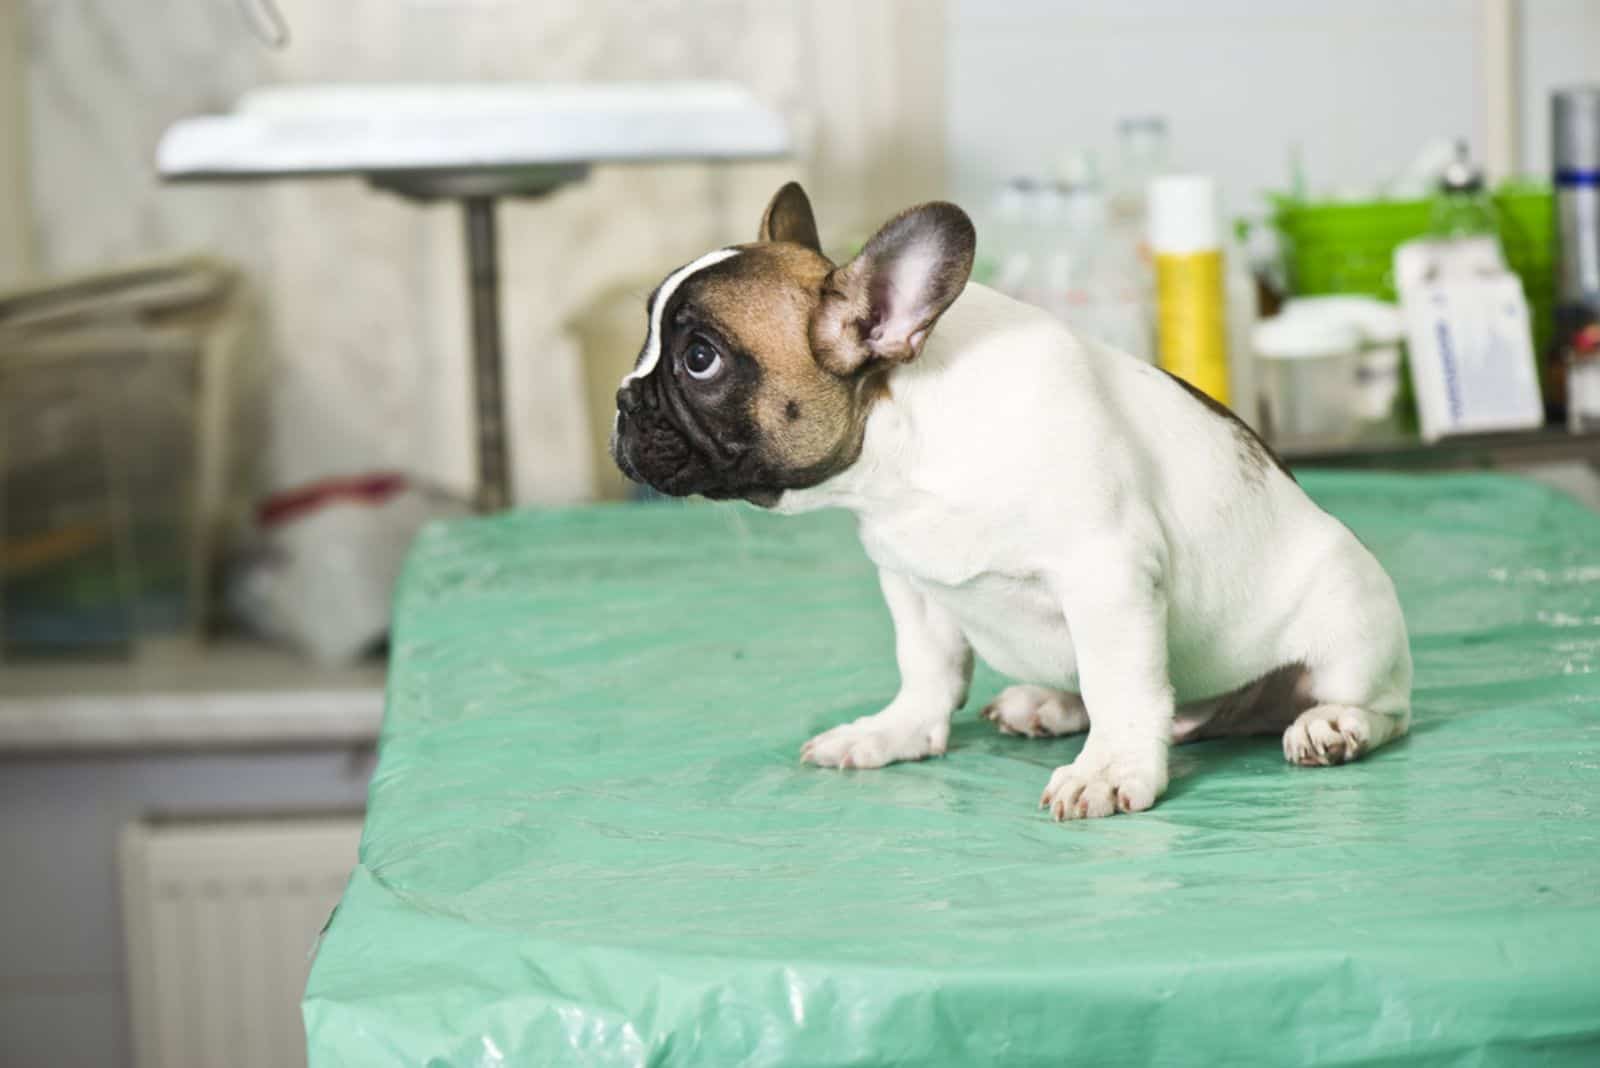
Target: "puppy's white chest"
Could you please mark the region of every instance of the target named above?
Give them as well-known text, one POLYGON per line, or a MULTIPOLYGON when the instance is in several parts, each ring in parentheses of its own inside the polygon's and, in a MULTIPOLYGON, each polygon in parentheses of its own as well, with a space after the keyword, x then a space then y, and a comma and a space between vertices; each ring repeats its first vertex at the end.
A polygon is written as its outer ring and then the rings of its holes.
POLYGON ((1060 688, 1072 685, 1076 675, 1076 662, 1070 635, 1059 601, 1040 579, 985 572, 953 588, 932 582, 913 580, 913 585, 953 616, 975 652, 994 669, 1011 678, 1060 688))
POLYGON ((876 564, 906 577, 917 590, 952 615, 975 652, 994 669, 1011 677, 1043 685, 1068 686, 1076 676, 1075 656, 1060 600, 1044 581, 1009 557, 1006 547, 968 518, 943 509, 906 509, 891 521, 878 517, 861 522, 860 533, 864 548, 876 564))
POLYGON ((960 587, 987 573, 999 570, 995 547, 974 524, 944 509, 921 506, 907 508, 893 516, 863 517, 859 529, 861 542, 870 559, 878 566, 918 581, 951 588, 960 587))

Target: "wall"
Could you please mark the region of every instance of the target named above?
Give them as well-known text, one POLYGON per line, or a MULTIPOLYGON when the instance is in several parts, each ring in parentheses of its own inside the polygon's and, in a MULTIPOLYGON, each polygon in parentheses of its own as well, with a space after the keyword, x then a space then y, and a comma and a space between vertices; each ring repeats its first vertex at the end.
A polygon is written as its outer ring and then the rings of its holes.
MULTIPOLYGON (((971 203, 982 203, 995 179, 1051 167, 1066 149, 1094 149, 1104 169, 1115 163, 1115 122, 1124 115, 1154 113, 1168 117, 1178 166, 1217 174, 1233 211, 1261 210, 1263 192, 1288 185, 1290 145, 1300 145, 1308 177, 1316 189, 1366 188, 1399 170, 1429 138, 1465 136, 1481 145, 1476 0, 1146 0, 955 0, 948 9, 948 108, 951 183, 971 203)), ((1592 58, 1600 52, 1600 5, 1588 0, 1523 0, 1523 160, 1536 174, 1548 167, 1548 89, 1600 76, 1592 58)))
POLYGON ((183 115, 224 110, 241 91, 264 82, 371 81, 732 79, 784 112, 796 132, 801 159, 791 164, 610 168, 543 201, 509 203, 503 213, 504 312, 518 488, 523 499, 560 500, 584 496, 591 484, 577 355, 561 334, 562 323, 605 286, 636 284, 641 302, 661 273, 716 244, 749 238, 771 189, 797 172, 812 182, 829 233, 854 233, 910 193, 938 187, 942 13, 938 4, 696 0, 642 4, 618 0, 565 0, 535 4, 493 0, 280 0, 294 37, 286 52, 271 53, 250 36, 232 0, 179 0, 134 4, 108 0, 29 0, 28 114, 35 141, 31 169, 40 267, 57 273, 175 250, 216 249, 249 267, 267 298, 276 361, 271 479, 277 486, 364 468, 399 468, 463 492, 472 479, 460 223, 450 207, 420 208, 345 180, 232 187, 159 187, 150 171, 153 148, 165 124, 183 115))
MULTIPOLYGON (((44 272, 69 271, 172 251, 211 248, 245 263, 267 295, 277 376, 270 477, 277 486, 362 468, 399 467, 463 492, 472 479, 458 220, 448 207, 418 208, 348 181, 233 187, 160 187, 149 164, 159 132, 176 117, 221 109, 257 83, 300 80, 734 78, 782 110, 795 129, 801 157, 795 164, 611 168, 545 201, 511 204, 505 215, 506 324, 520 490, 524 499, 573 499, 591 486, 578 362, 560 327, 606 286, 637 286, 717 242, 741 239, 776 181, 798 172, 813 189, 829 234, 854 239, 896 206, 950 188, 979 209, 995 177, 1049 166, 1065 147, 1088 145, 1110 163, 1118 115, 1156 110, 1171 118, 1179 163, 1219 174, 1236 209, 1260 210, 1260 191, 1286 184, 1289 145, 1298 143, 1318 187, 1363 186, 1398 167, 1429 135, 1477 132, 1475 0, 1144 0, 956 0, 947 6, 906 0, 808 0, 782 5, 753 0, 560 0, 532 5, 501 0, 281 0, 295 37, 287 52, 271 53, 249 34, 232 0, 14 0, 4 11, 26 11, 26 115, 33 144, 24 184, 32 188, 34 262, 44 272)), ((1524 156, 1538 171, 1547 155, 1546 93, 1551 85, 1593 77, 1589 58, 1600 51, 1600 5, 1584 0, 1524 0, 1524 156)), ((0 178, 0 246, 8 184, 0 178)))
POLYGON ((21 6, 12 0, 3 0, 0 4, 0 288, 20 281, 27 275, 31 262, 30 232, 27 221, 30 208, 27 192, 26 141, 24 95, 24 26, 21 6))

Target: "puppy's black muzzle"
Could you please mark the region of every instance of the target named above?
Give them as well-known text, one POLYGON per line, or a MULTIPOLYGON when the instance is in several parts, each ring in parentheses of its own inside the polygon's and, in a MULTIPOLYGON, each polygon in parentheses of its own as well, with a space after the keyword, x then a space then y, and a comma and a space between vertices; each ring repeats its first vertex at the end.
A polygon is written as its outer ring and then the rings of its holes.
POLYGON ((620 470, 633 481, 647 484, 672 497, 698 494, 714 499, 745 498, 760 504, 770 504, 777 494, 766 488, 772 484, 757 467, 754 451, 739 446, 722 444, 681 405, 662 395, 662 388, 651 375, 622 385, 616 396, 618 415, 611 452, 620 470))
POLYGON ((664 493, 681 496, 697 492, 706 475, 703 461, 695 455, 685 435, 668 416, 651 377, 632 381, 619 388, 616 395, 618 417, 612 445, 613 456, 620 470, 633 481, 647 484, 664 493))

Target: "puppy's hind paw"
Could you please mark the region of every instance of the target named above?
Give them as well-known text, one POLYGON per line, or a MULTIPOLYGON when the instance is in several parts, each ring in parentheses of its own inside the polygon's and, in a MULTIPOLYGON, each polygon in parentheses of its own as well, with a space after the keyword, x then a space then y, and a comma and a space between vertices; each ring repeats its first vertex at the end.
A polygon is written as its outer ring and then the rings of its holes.
POLYGON ((1369 749, 1373 726, 1366 711, 1355 706, 1319 705, 1305 711, 1285 730, 1282 740, 1285 757, 1289 762, 1303 766, 1332 766, 1356 760, 1369 749))
POLYGON ((1021 735, 1032 738, 1049 737, 1079 733, 1088 729, 1089 721, 1083 701, 1078 695, 1034 685, 1014 685, 1004 690, 980 712, 980 717, 993 721, 1002 733, 1021 735))

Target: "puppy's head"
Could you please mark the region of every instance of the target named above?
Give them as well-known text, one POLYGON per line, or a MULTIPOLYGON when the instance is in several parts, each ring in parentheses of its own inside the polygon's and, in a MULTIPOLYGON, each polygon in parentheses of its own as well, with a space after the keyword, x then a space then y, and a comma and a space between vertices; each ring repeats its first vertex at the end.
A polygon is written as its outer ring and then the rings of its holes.
POLYGON ((668 494, 745 499, 768 506, 786 490, 816 485, 848 467, 859 454, 868 411, 890 369, 917 356, 938 318, 962 291, 971 270, 975 241, 972 223, 954 204, 930 203, 907 210, 885 224, 854 259, 837 267, 822 254, 810 202, 797 183, 779 189, 763 216, 757 242, 713 251, 668 275, 649 299, 647 336, 635 367, 622 381, 611 453, 624 474, 668 494))

